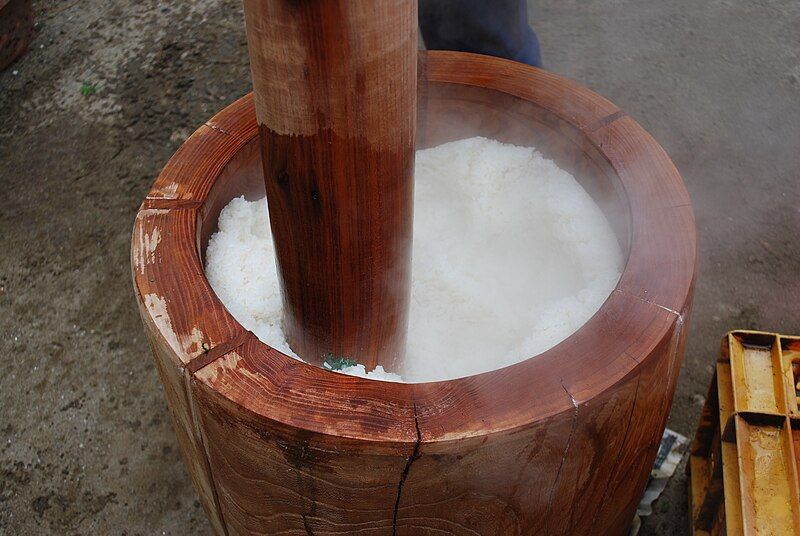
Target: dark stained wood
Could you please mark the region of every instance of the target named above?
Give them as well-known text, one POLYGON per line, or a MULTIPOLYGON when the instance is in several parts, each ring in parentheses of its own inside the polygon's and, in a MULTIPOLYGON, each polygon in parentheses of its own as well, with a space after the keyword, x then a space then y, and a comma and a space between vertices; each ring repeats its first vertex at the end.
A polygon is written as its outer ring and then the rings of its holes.
POLYGON ((554 348, 515 365, 462 379, 420 384, 377 382, 336 374, 289 358, 243 332, 209 287, 202 270, 203 250, 222 206, 237 195, 261 196, 262 173, 253 100, 247 97, 225 109, 194 134, 165 167, 137 217, 132 245, 134 284, 187 465, 212 523, 219 534, 576 534, 626 534, 648 476, 669 411, 683 355, 695 275, 696 244, 693 215, 682 180, 664 152, 641 127, 603 98, 558 76, 502 60, 458 53, 428 52, 420 72, 420 145, 427 146, 458 137, 484 135, 523 145, 534 144, 561 167, 579 174, 583 185, 608 215, 628 258, 620 281, 602 307, 582 328, 554 348), (208 349, 216 359, 201 362, 208 349))
POLYGON ((416 110, 417 0, 373 0, 365 3, 342 0, 244 0, 245 14, 257 117, 259 122, 266 192, 284 306, 283 327, 292 350, 308 361, 322 365, 325 355, 353 358, 371 370, 379 363, 392 370, 404 355, 410 292, 410 262, 416 110))
POLYGON ((0 0, 0 71, 5 69, 27 50, 32 36, 33 26, 33 16, 31 6, 31 0, 0 0))

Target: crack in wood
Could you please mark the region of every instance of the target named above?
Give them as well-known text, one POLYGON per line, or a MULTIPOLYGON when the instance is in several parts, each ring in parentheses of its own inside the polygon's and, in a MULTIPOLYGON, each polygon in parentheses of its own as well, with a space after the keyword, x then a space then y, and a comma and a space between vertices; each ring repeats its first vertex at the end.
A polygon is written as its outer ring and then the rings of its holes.
POLYGON ((618 292, 626 295, 636 299, 644 303, 655 306, 663 310, 673 314, 680 318, 681 314, 680 312, 638 295, 624 289, 615 289, 614 292, 618 292))
POLYGON ((142 204, 138 213, 140 213, 146 210, 157 209, 191 209, 199 207, 202 203, 201 201, 188 199, 168 198, 159 198, 147 197, 142 204))
POLYGON ((226 135, 233 136, 233 134, 210 122, 206 122, 205 125, 206 126, 216 131, 218 131, 226 135))
POLYGON ((621 118, 626 116, 627 114, 621 110, 616 111, 598 120, 586 129, 590 133, 594 132, 602 128, 608 126, 617 120, 621 118))
POLYGON ((562 380, 561 385, 565 392, 572 402, 574 409, 571 428, 559 466, 554 482, 549 494, 548 503, 545 515, 545 521, 546 525, 549 524, 549 517, 554 499, 555 491, 558 485, 560 478, 571 444, 577 426, 578 418, 578 404, 576 400, 564 385, 562 380))
POLYGON ((417 408, 415 400, 413 404, 414 419, 416 434, 416 439, 411 456, 407 460, 406 464, 400 478, 398 486, 398 490, 394 507, 392 525, 392 536, 396 536, 397 520, 403 487, 410 470, 412 464, 419 456, 419 451, 421 440, 421 435, 417 413, 417 408))
POLYGON ((303 522, 304 527, 307 536, 314 536, 314 533, 308 521, 306 514, 302 513, 301 515, 303 522))
MULTIPOLYGON (((627 424, 623 435, 623 439, 618 451, 613 467, 618 468, 623 451, 626 444, 636 407, 641 379, 641 373, 638 374, 635 391, 627 424)), ((590 526, 595 526, 595 522, 605 510, 605 507, 611 493, 611 487, 614 474, 613 472, 609 474, 609 478, 606 485, 606 490, 600 506, 595 513, 592 519, 590 526)))
POLYGON ((217 345, 194 358, 185 366, 191 375, 192 375, 211 363, 243 345, 252 334, 250 331, 245 330, 233 339, 221 344, 217 345))
POLYGON ((197 411, 195 405, 195 401, 192 395, 193 391, 191 386, 193 374, 182 374, 189 414, 192 424, 192 431, 200 445, 202 458, 207 472, 213 500, 223 533, 223 536, 229 536, 229 532, 227 524, 225 521, 216 481, 213 474, 210 453, 207 445, 208 441, 205 435, 202 420, 197 411))

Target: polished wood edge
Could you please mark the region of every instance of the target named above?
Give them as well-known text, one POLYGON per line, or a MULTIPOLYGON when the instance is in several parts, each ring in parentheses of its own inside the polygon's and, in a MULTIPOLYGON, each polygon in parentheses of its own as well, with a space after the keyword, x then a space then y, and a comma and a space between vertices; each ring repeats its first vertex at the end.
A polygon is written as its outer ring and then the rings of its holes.
POLYGON ((427 81, 459 84, 492 89, 534 102, 541 107, 550 111, 585 131, 620 112, 619 108, 608 100, 571 80, 551 72, 514 61, 472 53, 445 51, 429 51, 426 55, 426 65, 427 81))
MULTIPOLYGON (((307 434, 304 440, 308 448, 325 452, 356 452, 376 454, 408 456, 420 440, 411 396, 405 396, 394 412, 381 418, 385 425, 378 428, 362 426, 366 416, 339 413, 341 401, 331 400, 316 406, 313 413, 301 408, 296 404, 287 404, 282 391, 291 390, 298 397, 309 391, 298 391, 288 386, 298 378, 294 373, 313 366, 297 361, 302 367, 286 367, 286 363, 280 363, 284 370, 277 374, 276 385, 281 391, 261 389, 256 397, 252 391, 222 389, 215 378, 231 364, 261 353, 238 348, 218 359, 211 366, 203 368, 188 378, 193 397, 201 396, 217 405, 235 408, 237 413, 247 415, 247 420, 253 423, 252 429, 270 429, 279 437, 292 437, 298 434, 307 434)), ((359 393, 360 380, 371 381, 314 368, 327 374, 314 377, 332 383, 330 375, 343 376, 346 383, 352 377, 350 389, 352 393, 359 393)), ((379 395, 367 396, 358 395, 361 400, 379 400, 379 395)), ((267 348, 264 344, 256 340, 255 344, 267 348)), ((261 372, 261 379, 268 377, 261 372)), ((306 386, 311 382, 307 381, 303 382, 306 386)))

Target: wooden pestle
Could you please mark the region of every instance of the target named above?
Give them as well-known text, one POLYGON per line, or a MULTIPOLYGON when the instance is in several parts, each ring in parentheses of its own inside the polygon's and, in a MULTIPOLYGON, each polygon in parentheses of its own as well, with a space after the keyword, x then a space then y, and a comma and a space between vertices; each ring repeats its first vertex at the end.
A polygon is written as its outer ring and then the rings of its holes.
POLYGON ((414 155, 416 120, 417 0, 244 0, 245 18, 268 205, 284 307, 283 328, 292 349, 303 359, 321 365, 329 357, 351 358, 371 369, 380 364, 392 371, 404 354, 410 291, 414 155))

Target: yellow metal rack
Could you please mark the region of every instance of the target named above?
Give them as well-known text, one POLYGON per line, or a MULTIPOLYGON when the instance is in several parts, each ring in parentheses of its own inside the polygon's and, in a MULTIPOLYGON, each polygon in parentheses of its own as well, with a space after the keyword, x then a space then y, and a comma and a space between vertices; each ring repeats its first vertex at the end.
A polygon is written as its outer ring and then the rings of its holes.
POLYGON ((723 338, 721 354, 692 447, 687 471, 689 475, 691 533, 696 536, 715 535, 800 535, 800 491, 798 475, 800 448, 800 412, 798 406, 800 371, 800 337, 753 331, 732 331, 723 338))

